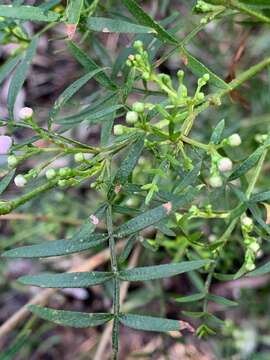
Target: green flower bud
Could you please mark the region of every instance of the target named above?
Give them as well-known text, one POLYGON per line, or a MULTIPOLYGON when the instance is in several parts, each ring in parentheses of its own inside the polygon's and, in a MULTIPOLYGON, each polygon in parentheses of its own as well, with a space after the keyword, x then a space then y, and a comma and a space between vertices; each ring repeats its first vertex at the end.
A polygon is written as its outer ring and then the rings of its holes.
POLYGON ((12 206, 11 202, 5 201, 0 201, 0 215, 4 215, 7 214, 12 211, 12 206))
POLYGON ((67 181, 65 180, 59 180, 57 184, 59 185, 57 186, 64 187, 67 185, 67 181))
POLYGON ((134 48, 139 51, 140 50, 143 48, 143 42, 139 40, 136 40, 133 45, 134 48))
POLYGON ((202 77, 205 82, 209 81, 210 77, 211 76, 207 73, 202 76, 204 77, 202 77))
POLYGON ((142 74, 142 78, 147 81, 148 80, 150 79, 150 74, 147 72, 143 72, 142 74))
POLYGON ((145 105, 144 107, 144 103, 140 102, 135 102, 132 106, 133 111, 137 112, 138 113, 143 113, 145 105))
POLYGON ((119 124, 118 124, 116 125, 115 125, 113 129, 114 133, 115 136, 119 136, 124 134, 123 126, 119 124))
POLYGON ((18 160, 16 156, 15 155, 11 155, 9 156, 8 157, 7 162, 9 167, 12 168, 16 167, 17 163, 18 165, 18 160))
POLYGON ((56 171, 53 169, 48 169, 45 174, 46 178, 49 180, 53 179, 56 175, 56 171))
POLYGON ((76 162, 80 163, 78 162, 83 162, 85 159, 85 155, 82 153, 76 153, 74 156, 75 163, 76 162))
POLYGON ((211 178, 210 176, 209 182, 210 186, 214 188, 218 188, 222 186, 223 182, 222 183, 222 178, 219 176, 212 176, 211 178))
POLYGON ((236 147, 240 145, 242 141, 240 135, 236 133, 234 134, 232 134, 228 139, 228 145, 232 147, 236 147))
POLYGON ((133 124, 137 122, 138 120, 138 113, 134 111, 128 111, 126 115, 126 122, 129 124, 133 124))
POLYGON ((67 167, 63 167, 65 168, 60 168, 59 170, 59 174, 61 177, 65 177, 70 175, 71 173, 71 169, 67 167))

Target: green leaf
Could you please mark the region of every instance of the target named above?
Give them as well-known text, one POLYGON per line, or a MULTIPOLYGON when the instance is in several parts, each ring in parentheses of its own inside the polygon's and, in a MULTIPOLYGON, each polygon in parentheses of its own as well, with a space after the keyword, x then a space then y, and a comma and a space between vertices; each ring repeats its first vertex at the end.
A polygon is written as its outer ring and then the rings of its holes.
POLYGON ((126 157, 125 158, 122 162, 115 175, 113 183, 116 184, 125 184, 136 165, 144 147, 144 135, 140 135, 136 141, 130 147, 126 157))
POLYGON ((22 284, 48 288, 84 288, 95 285, 101 284, 113 278, 114 274, 110 272, 74 272, 72 273, 57 274, 53 273, 46 273, 30 276, 23 276, 18 279, 22 284))
POLYGON ((249 5, 251 7, 259 8, 264 9, 270 8, 270 5, 269 0, 239 0, 239 2, 249 5))
POLYGON ((262 146, 255 151, 243 162, 237 167, 234 170, 230 176, 228 180, 231 181, 238 178, 248 172, 258 161, 264 150, 264 147, 262 146))
POLYGON ((52 121, 53 121, 55 117, 60 110, 72 96, 92 78, 93 78, 99 73, 103 71, 103 70, 104 69, 101 68, 94 70, 83 76, 68 86, 58 98, 54 104, 53 108, 50 112, 50 117, 52 121))
POLYGON ((17 55, 16 57, 11 58, 4 63, 0 68, 0 85, 6 77, 10 74, 15 67, 19 61, 21 57, 21 55, 17 55))
POLYGON ((220 78, 208 68, 198 60, 189 53, 186 49, 182 47, 181 49, 181 53, 183 58, 183 62, 192 73, 198 77, 202 77, 204 74, 208 73, 210 76, 209 83, 210 83, 215 86, 222 89, 229 89, 229 87, 227 83, 220 78))
POLYGON ((132 219, 120 226, 116 229, 115 234, 118 237, 124 237, 140 231, 156 223, 165 218, 170 214, 172 210, 180 207, 187 203, 190 203, 191 201, 198 192, 197 188, 189 191, 178 197, 177 197, 172 201, 154 208, 143 213, 132 219))
MULTIPOLYGON (((118 110, 124 107, 120 104, 116 104, 118 105, 112 105, 94 113, 90 112, 90 114, 86 116, 85 116, 83 120, 88 122, 88 124, 94 125, 102 121, 106 121, 108 115, 113 114, 118 110)), ((73 125, 81 122, 82 121, 81 117, 79 117, 73 116, 75 117, 71 117, 57 120, 55 122, 62 125, 73 125)))
POLYGON ((263 265, 245 275, 245 276, 250 277, 255 277, 264 275, 270 272, 270 261, 267 262, 263 265))
POLYGON ((15 19, 24 20, 35 21, 50 22, 54 22, 58 20, 60 16, 60 15, 55 12, 50 11, 46 11, 43 9, 39 7, 30 6, 26 5, 22 6, 2 5, 0 5, 0 12, 1 16, 10 18, 15 19))
POLYGON ((196 293, 198 294, 194 294, 187 296, 178 297, 174 299, 176 302, 183 303, 194 302, 205 298, 205 293, 196 293))
POLYGON ((262 202, 270 199, 270 191, 266 191, 262 192, 252 195, 250 199, 250 202, 262 202))
POLYGON ((119 319, 122 324, 128 327, 138 330, 150 331, 161 332, 176 331, 180 331, 182 327, 181 321, 175 320, 156 317, 139 315, 133 314, 120 314, 119 319))
POLYGON ((101 32, 124 33, 156 33, 154 32, 156 31, 149 27, 139 25, 129 22, 117 19, 112 19, 100 17, 90 17, 87 22, 87 25, 90 30, 101 32))
POLYGON ((8 96, 8 101, 7 99, 9 114, 12 119, 13 117, 13 111, 15 102, 18 94, 22 87, 27 75, 27 73, 31 65, 34 55, 35 55, 38 42, 38 37, 33 37, 33 38, 25 53, 24 57, 18 66, 13 76, 9 87, 8 96))
POLYGON ((113 314, 105 313, 88 313, 78 312, 59 310, 33 305, 29 305, 28 307, 31 312, 45 320, 51 321, 59 325, 68 326, 78 328, 88 328, 98 326, 103 324, 109 321, 113 318, 113 314))
POLYGON ((139 267, 120 271, 119 274, 120 279, 126 281, 144 281, 174 276, 183 273, 198 269, 206 265, 211 261, 207 260, 197 260, 195 261, 188 261, 179 263, 175 263, 153 266, 139 267))
POLYGON ((186 311, 182 311, 182 313, 186 316, 197 319, 200 318, 204 317, 207 314, 204 312, 196 312, 186 311))
POLYGON ((210 140, 210 143, 218 145, 221 140, 222 134, 224 130, 225 125, 225 121, 223 118, 216 126, 213 132, 212 133, 210 140))
POLYGON ((65 13, 67 18, 67 24, 77 25, 80 19, 80 15, 83 7, 84 0, 69 0, 66 9, 65 13))
POLYGON ((91 248, 99 245, 103 243, 107 240, 107 234, 89 234, 88 238, 84 238, 73 240, 62 240, 48 241, 40 244, 20 247, 15 249, 8 250, 1 255, 4 257, 11 257, 16 258, 20 257, 25 258, 34 258, 56 256, 66 255, 87 250, 91 248))
POLYGON ((176 194, 182 192, 186 187, 195 183, 200 173, 201 168, 202 164, 200 161, 198 164, 196 164, 192 170, 188 172, 178 184, 174 190, 173 193, 176 194))
POLYGON ((156 35, 157 37, 164 42, 167 42, 171 44, 178 44, 178 43, 177 39, 164 29, 159 23, 154 20, 139 6, 135 0, 123 0, 124 4, 137 21, 141 25, 149 27, 156 31, 156 35))
POLYGON ((1 178, 0 185, 0 194, 2 194, 8 186, 10 183, 14 175, 16 170, 15 169, 13 170, 9 173, 2 179, 1 178))
MULTIPOLYGON (((88 71, 93 71, 101 68, 93 61, 93 60, 76 45, 72 42, 69 42, 67 46, 68 46, 68 48, 71 53, 82 66, 88 71)), ((107 88, 115 90, 117 87, 115 83, 110 79, 104 71, 102 71, 95 76, 95 80, 107 88)))
POLYGON ((214 294, 208 294, 207 297, 207 299, 221 305, 228 306, 238 306, 238 303, 234 301, 227 299, 221 296, 218 296, 214 294))

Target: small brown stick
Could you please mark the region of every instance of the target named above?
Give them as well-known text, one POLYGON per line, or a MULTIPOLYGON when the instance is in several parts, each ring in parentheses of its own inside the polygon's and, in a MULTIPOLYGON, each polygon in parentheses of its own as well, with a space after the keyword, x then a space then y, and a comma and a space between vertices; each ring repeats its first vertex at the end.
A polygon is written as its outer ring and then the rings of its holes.
MULTIPOLYGON (((43 305, 47 303, 49 299, 55 292, 59 291, 59 289, 50 289, 52 288, 43 290, 32 298, 32 299, 23 306, 6 321, 0 326, 0 339, 9 334, 10 331, 12 330, 29 315, 29 311, 28 306, 33 304, 34 305, 43 305)), ((76 272, 91 271, 104 263, 109 260, 110 256, 109 249, 105 249, 84 262, 78 266, 75 266, 70 269, 69 272, 76 272)), ((118 251, 123 247, 124 243, 123 241, 118 243, 116 247, 118 251)))
MULTIPOLYGON (((94 360, 106 359, 105 358, 105 354, 104 354, 107 345, 110 340, 112 329, 112 322, 108 323, 101 337, 97 350, 93 359, 94 360)), ((137 246, 134 251, 130 260, 129 264, 129 268, 130 268, 134 267, 137 263, 140 252, 140 248, 141 247, 137 246)), ((120 290, 120 304, 122 304, 127 294, 129 285, 129 282, 124 282, 121 287, 120 290)))

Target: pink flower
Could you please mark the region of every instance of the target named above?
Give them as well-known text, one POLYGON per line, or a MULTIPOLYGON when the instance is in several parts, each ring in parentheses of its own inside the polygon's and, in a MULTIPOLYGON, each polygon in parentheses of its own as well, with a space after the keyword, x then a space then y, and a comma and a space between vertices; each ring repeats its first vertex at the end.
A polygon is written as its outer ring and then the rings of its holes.
POLYGON ((12 138, 8 136, 4 135, 1 135, 0 138, 0 154, 2 155, 7 154, 9 150, 12 145, 12 138))

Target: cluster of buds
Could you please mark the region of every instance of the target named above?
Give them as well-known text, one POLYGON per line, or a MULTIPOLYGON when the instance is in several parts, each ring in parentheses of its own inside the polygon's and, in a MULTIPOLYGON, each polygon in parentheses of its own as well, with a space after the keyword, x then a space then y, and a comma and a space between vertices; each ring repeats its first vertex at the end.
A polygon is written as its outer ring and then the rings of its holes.
POLYGON ((133 45, 134 49, 138 52, 136 55, 129 55, 127 60, 126 62, 127 66, 135 68, 141 72, 142 73, 142 77, 145 81, 150 80, 152 72, 152 70, 149 62, 148 53, 143 49, 143 45, 142 41, 138 40, 136 41, 135 41, 133 45))
POLYGON ((245 257, 244 266, 246 270, 246 271, 250 271, 254 270, 255 266, 255 262, 256 256, 259 250, 260 250, 260 246, 258 240, 254 237, 249 234, 252 232, 254 226, 253 221, 250 217, 249 217, 245 215, 241 218, 241 227, 244 240, 245 248, 246 248, 245 253, 245 257))
POLYGON ((223 182, 222 178, 220 175, 231 171, 233 166, 233 164, 230 158, 226 157, 222 157, 218 152, 215 152, 211 157, 211 176, 209 179, 209 185, 214 188, 217 188, 222 186, 223 182))

